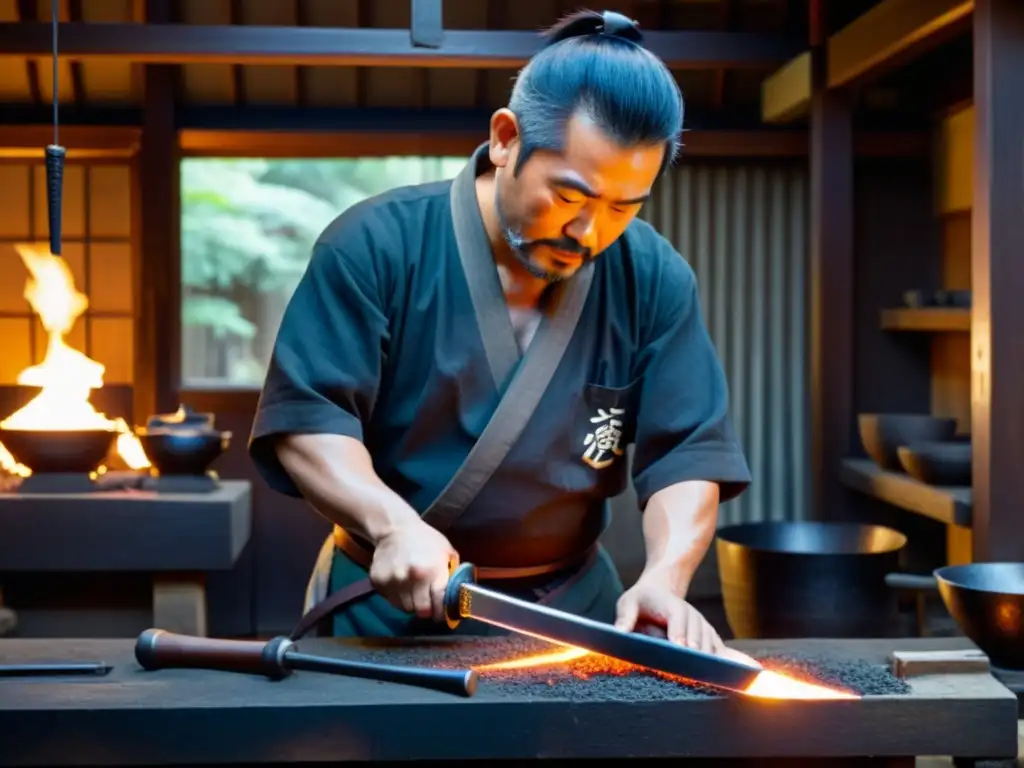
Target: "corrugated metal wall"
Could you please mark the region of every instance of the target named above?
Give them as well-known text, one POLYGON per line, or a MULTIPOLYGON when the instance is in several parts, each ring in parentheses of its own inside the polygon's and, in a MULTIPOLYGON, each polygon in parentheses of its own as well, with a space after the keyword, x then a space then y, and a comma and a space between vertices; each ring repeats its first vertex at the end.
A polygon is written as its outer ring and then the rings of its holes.
POLYGON ((722 507, 719 525, 749 521, 802 519, 808 516, 809 405, 806 379, 806 295, 808 212, 806 163, 708 162, 686 160, 662 180, 643 214, 692 265, 698 278, 704 315, 728 377, 736 430, 746 452, 754 478, 754 485, 739 499, 722 507))

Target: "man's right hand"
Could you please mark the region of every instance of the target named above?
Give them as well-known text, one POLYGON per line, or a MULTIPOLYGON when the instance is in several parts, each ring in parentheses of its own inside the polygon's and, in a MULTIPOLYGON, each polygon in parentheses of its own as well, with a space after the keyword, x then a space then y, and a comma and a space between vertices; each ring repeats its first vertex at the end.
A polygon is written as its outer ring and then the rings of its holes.
POLYGON ((369 573, 369 577, 375 589, 395 607, 425 619, 431 618, 439 622, 444 620, 443 600, 450 573, 459 563, 458 555, 444 535, 419 519, 402 523, 377 540, 369 573))

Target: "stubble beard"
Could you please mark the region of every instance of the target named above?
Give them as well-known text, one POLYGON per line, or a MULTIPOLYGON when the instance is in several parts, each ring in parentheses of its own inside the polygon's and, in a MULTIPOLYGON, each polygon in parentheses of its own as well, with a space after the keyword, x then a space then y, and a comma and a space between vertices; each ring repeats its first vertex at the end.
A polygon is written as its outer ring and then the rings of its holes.
POLYGON ((510 225, 503 209, 499 189, 499 185, 496 180, 494 187, 495 191, 495 209, 500 231, 514 259, 527 273, 536 278, 552 284, 563 281, 570 276, 545 270, 533 262, 530 256, 531 247, 529 242, 510 225))

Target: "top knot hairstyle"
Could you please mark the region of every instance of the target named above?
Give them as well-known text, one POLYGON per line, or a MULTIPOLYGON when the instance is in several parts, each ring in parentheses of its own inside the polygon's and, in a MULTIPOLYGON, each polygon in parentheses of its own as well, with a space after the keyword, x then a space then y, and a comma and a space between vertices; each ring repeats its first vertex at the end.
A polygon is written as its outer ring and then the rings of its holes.
POLYGON ((540 150, 558 151, 562 148, 566 124, 574 115, 581 114, 591 119, 610 137, 622 146, 665 144, 665 155, 662 171, 674 161, 679 151, 684 113, 684 100, 676 81, 664 63, 642 46, 642 34, 636 22, 616 12, 599 13, 583 10, 569 16, 545 32, 545 46, 521 69, 513 88, 508 108, 516 115, 521 136, 521 150, 516 163, 515 176, 533 152, 540 150))

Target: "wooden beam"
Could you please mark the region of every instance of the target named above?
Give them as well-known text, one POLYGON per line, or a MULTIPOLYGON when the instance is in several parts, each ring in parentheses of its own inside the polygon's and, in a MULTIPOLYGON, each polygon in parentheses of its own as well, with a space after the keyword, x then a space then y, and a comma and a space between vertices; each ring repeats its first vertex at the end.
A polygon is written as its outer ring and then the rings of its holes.
POLYGON ((963 28, 963 23, 968 22, 974 7, 974 0, 885 0, 829 38, 828 49, 828 87, 835 88, 861 82, 870 74, 877 74, 898 63, 920 54, 946 40, 950 35, 963 28))
POLYGON ((410 42, 415 47, 422 47, 434 49, 440 48, 444 42, 443 9, 442 0, 412 0, 411 7, 410 42))
POLYGON ((317 132, 276 130, 250 131, 186 128, 178 132, 179 145, 183 154, 192 157, 216 157, 235 156, 269 158, 319 158, 389 156, 468 156, 481 143, 486 140, 486 130, 471 134, 462 134, 422 132, 317 132))
POLYGON ((853 389, 854 379, 854 311, 852 286, 855 282, 853 239, 853 181, 854 149, 851 106, 847 92, 827 89, 826 31, 823 0, 811 0, 811 68, 812 82, 810 140, 810 347, 811 439, 812 517, 843 519, 849 494, 839 480, 843 460, 854 447, 855 421, 853 389))
MULTIPOLYGON (((126 60, 152 64, 214 63, 264 65, 514 68, 522 65, 541 48, 541 37, 530 31, 446 30, 443 43, 437 48, 413 47, 408 29, 359 29, 213 25, 84 23, 59 25, 60 55, 69 60, 126 60)), ((645 36, 645 46, 674 69, 755 69, 779 65, 799 51, 799 43, 789 37, 736 32, 706 31, 650 31, 645 36)), ((33 23, 0 23, 0 56, 39 58, 50 56, 52 33, 49 24, 33 23)))
POLYGON ((972 218, 972 424, 974 516, 974 561, 1024 560, 1024 473, 1020 472, 1019 457, 1024 454, 1024 399, 1024 345, 1020 339, 1024 318, 1021 299, 1024 294, 1024 260, 1020 257, 1024 238, 1024 187, 1021 183, 1021 170, 1024 166, 1024 78, 1024 4, 1019 0, 977 0, 973 32, 975 125, 972 218))
MULTIPOLYGON (((827 49, 827 82, 830 89, 863 82, 896 64, 916 56, 937 45, 965 27, 973 10, 975 0, 885 0, 828 38, 827 49)), ((809 54, 805 52, 791 60, 762 83, 762 119, 768 123, 786 123, 806 116, 809 108, 811 91, 809 54)))
MULTIPOLYGON (((68 157, 72 159, 129 158, 138 151, 141 129, 134 126, 82 126, 61 124, 60 137, 62 145, 66 147, 68 157)), ((40 125, 0 125, 0 158, 15 158, 43 159, 45 146, 52 141, 53 131, 52 126, 40 125)))
MULTIPOLYGON (((184 155, 213 157, 232 156, 268 157, 338 157, 340 152, 345 156, 425 155, 466 156, 486 139, 486 122, 480 121, 481 130, 401 130, 363 126, 348 130, 317 131, 298 127, 245 130, 221 128, 183 127, 178 132, 179 146, 184 155)), ((807 157, 809 149, 808 132, 800 130, 767 131, 763 130, 700 130, 686 132, 683 153, 687 157, 756 158, 807 157)), ((856 155, 866 157, 927 157, 930 147, 928 133, 860 132, 853 138, 856 155)))
POLYGON ((762 83, 761 104, 762 121, 769 124, 777 124, 788 123, 805 117, 809 111, 811 87, 811 52, 804 52, 789 62, 762 83))

